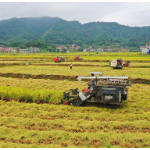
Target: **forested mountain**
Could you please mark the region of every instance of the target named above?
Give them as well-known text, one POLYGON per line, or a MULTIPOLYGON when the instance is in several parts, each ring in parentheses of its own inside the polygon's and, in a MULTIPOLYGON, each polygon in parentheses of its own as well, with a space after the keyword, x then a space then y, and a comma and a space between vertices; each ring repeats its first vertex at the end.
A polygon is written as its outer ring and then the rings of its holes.
POLYGON ((138 47, 141 45, 145 45, 146 43, 150 41, 150 27, 132 27, 121 25, 117 23, 99 22, 94 22, 83 24, 82 24, 77 21, 67 21, 57 17, 51 18, 53 17, 42 17, 40 18, 14 18, 0 21, 0 45, 3 45, 8 44, 14 42, 37 41, 46 42, 44 43, 53 44, 71 44, 75 43, 80 46, 89 45, 103 46, 107 46, 114 45, 112 46, 120 45, 118 46, 138 47))

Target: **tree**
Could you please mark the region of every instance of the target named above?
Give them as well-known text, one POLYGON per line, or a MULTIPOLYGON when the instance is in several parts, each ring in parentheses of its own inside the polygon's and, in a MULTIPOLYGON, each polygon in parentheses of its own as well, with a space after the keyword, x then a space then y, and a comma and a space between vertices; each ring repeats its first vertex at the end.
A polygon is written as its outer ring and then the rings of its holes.
POLYGON ((83 50, 83 48, 81 47, 77 50, 80 52, 84 51, 83 50))

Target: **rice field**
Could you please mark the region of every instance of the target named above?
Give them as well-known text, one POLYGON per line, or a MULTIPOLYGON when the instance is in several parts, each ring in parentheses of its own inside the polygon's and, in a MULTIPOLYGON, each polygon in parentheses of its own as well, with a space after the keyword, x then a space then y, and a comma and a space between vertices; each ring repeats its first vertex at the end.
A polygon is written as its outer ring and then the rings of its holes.
MULTIPOLYGON (((150 129, 149 125, 150 119, 150 104, 149 100, 150 94, 149 90, 150 84, 137 84, 133 83, 128 92, 128 101, 124 101, 121 106, 99 104, 98 106, 80 107, 66 106, 60 104, 63 96, 63 92, 70 89, 79 88, 79 91, 88 86, 86 80, 79 86, 77 80, 66 79, 60 78, 52 79, 38 78, 40 79, 26 78, 23 77, 19 78, 15 77, 4 77, 0 76, 0 132, 1 130, 0 139, 0 148, 150 148, 150 129)), ((65 58, 67 56, 68 62, 58 63, 57 66, 52 66, 56 63, 52 62, 52 57, 58 54, 14 54, 0 54, 0 63, 31 63, 31 65, 20 65, 0 66, 0 73, 5 73, 41 75, 83 76, 90 75, 90 71, 100 72, 105 76, 119 76, 126 75, 132 78, 150 79, 150 68, 149 55, 142 56, 138 53, 112 53, 92 53, 94 54, 88 53, 78 54, 86 60, 91 60, 94 62, 83 61, 73 61, 72 59, 74 54, 62 54, 65 58), (106 61, 113 57, 123 58, 126 60, 132 61, 130 67, 119 70, 110 69, 108 62, 95 62, 93 60, 106 61), (71 71, 68 64, 73 63, 73 68, 71 71), (50 66, 46 66, 45 64, 51 64, 50 66)))
POLYGON ((74 76, 86 76, 90 75, 90 72, 100 72, 105 76, 119 76, 126 75, 130 77, 131 78, 143 78, 150 79, 150 68, 129 68, 131 67, 124 68, 119 70, 110 68, 111 67, 89 66, 73 66, 73 68, 71 71, 69 65, 67 66, 39 66, 29 65, 27 66, 14 66, 8 67, 10 66, 2 67, 0 69, 0 73, 15 73, 28 74, 37 75, 41 74, 50 75, 57 75, 74 76))

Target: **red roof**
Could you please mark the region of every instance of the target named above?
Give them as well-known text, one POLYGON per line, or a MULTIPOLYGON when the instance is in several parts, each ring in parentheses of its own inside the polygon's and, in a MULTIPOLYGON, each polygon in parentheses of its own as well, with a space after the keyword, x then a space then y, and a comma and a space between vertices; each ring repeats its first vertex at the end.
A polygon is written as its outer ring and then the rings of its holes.
POLYGON ((7 47, 3 47, 2 49, 7 49, 7 47))

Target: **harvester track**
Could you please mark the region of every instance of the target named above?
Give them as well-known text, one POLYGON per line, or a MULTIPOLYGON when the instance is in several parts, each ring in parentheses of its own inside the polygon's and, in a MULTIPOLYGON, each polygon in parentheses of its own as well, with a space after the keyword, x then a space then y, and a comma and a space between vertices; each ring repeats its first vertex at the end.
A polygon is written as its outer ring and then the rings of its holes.
MULTIPOLYGON (((43 79, 58 80, 66 80, 73 81, 77 81, 78 76, 72 76, 56 75, 48 75, 42 74, 36 75, 30 74, 14 73, 1 73, 0 71, 0 77, 4 77, 8 78, 12 77, 10 78, 15 78, 30 79, 28 78, 37 79, 43 79)), ((130 76, 128 80, 132 82, 132 83, 145 84, 150 84, 150 79, 136 78, 130 78, 130 76)))

